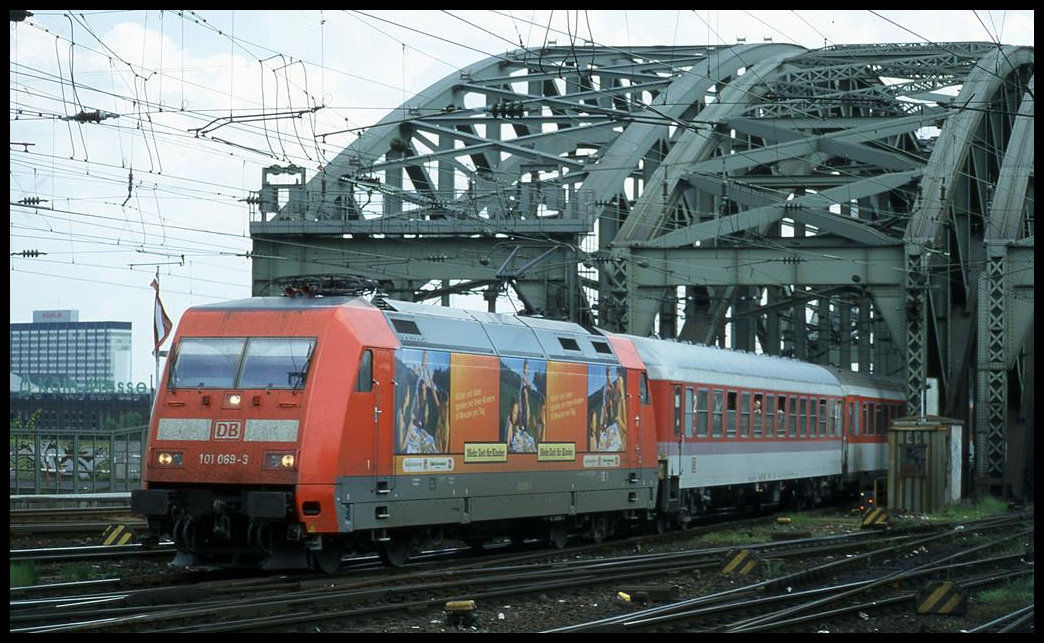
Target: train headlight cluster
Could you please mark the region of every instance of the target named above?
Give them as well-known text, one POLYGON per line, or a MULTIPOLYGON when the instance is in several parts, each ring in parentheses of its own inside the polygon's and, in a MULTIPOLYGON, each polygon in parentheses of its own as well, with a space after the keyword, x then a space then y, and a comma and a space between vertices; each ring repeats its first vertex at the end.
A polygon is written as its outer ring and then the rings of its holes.
POLYGON ((165 451, 158 451, 156 454, 155 463, 160 466, 167 467, 181 467, 183 464, 183 455, 181 452, 165 451))
POLYGON ((296 455, 292 452, 266 452, 264 459, 264 469, 273 470, 296 470, 296 455))
POLYGON ((242 399, 240 394, 226 394, 224 400, 224 408, 240 408, 242 399))

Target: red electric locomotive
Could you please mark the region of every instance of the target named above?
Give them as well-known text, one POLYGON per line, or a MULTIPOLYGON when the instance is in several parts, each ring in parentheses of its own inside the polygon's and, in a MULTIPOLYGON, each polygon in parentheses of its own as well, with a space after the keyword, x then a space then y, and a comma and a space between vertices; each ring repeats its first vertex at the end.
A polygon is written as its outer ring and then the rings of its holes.
MULTIPOLYGON (((148 517, 153 534, 170 534, 178 547, 177 564, 335 569, 345 553, 375 551, 390 565, 402 565, 415 545, 447 537, 478 545, 493 537, 542 538, 561 548, 572 533, 598 541, 623 524, 670 526, 722 502, 776 500, 791 493, 813 500, 853 476, 846 437, 855 427, 844 410, 872 399, 866 382, 845 382, 846 375, 798 362, 601 332, 570 323, 383 300, 377 306, 361 297, 257 298, 191 308, 183 315, 157 396, 149 430, 143 489, 132 494, 132 509, 148 517)), ((887 389, 888 402, 901 402, 900 389, 887 389)), ((878 459, 859 459, 871 475, 878 459)))

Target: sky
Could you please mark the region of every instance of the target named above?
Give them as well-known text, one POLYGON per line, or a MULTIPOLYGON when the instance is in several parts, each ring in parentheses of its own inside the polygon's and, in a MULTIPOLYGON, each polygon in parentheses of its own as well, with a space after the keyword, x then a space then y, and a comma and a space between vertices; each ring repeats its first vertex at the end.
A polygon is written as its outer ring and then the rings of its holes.
MULTIPOLYGON (((616 10, 316 11, 98 11, 40 11, 10 26, 10 247, 11 323, 31 322, 34 310, 76 309, 81 321, 130 321, 133 329, 132 381, 151 383, 156 374, 152 329, 155 293, 150 285, 158 272, 162 302, 175 325, 188 307, 251 296, 249 206, 244 200, 260 187, 262 168, 293 163, 312 171, 354 141, 354 130, 372 125, 410 98, 463 67, 520 47, 593 43, 605 46, 684 45, 784 42, 811 48, 854 43, 975 41, 1034 46, 1033 10, 872 11, 616 10)), ((454 303, 485 310, 482 298, 454 303)))

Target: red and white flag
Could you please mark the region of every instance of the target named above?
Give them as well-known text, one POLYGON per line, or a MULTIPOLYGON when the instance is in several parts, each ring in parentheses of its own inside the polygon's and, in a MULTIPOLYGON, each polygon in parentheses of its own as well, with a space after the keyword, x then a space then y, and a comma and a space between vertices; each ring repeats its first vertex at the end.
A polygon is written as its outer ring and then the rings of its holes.
POLYGON ((159 290, 158 276, 152 281, 151 286, 156 290, 154 316, 154 337, 155 345, 153 354, 158 356, 159 348, 169 335, 173 325, 164 308, 159 295, 159 290))

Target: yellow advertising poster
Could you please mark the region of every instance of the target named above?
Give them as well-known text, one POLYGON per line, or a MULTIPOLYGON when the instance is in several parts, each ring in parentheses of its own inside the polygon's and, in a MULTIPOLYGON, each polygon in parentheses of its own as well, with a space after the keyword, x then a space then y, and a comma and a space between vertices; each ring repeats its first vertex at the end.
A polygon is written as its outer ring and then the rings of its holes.
POLYGON ((467 443, 497 442, 499 436, 498 421, 499 394, 498 389, 500 367, 497 357, 463 354, 451 354, 450 404, 449 423, 451 428, 450 451, 458 453, 464 451, 467 443))
POLYGON ((588 373, 586 364, 550 362, 547 369, 548 406, 547 411, 548 425, 545 440, 561 442, 567 441, 584 445, 587 441, 587 420, 588 400, 587 395, 588 373))

